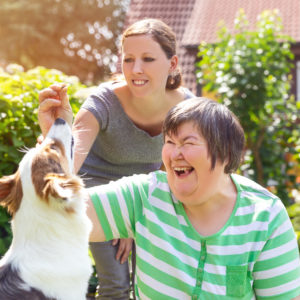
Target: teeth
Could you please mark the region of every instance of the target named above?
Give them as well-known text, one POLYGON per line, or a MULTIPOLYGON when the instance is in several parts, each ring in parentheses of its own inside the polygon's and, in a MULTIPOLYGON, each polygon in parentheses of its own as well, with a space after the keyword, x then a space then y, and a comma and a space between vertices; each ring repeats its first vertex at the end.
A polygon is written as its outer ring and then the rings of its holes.
POLYGON ((175 172, 176 172, 178 176, 180 176, 184 174, 190 174, 188 173, 192 172, 193 168, 191 167, 175 167, 173 168, 175 172))
POLYGON ((175 167, 174 170, 177 171, 185 171, 191 169, 187 167, 175 167))
POLYGON ((134 84, 138 85, 142 85, 145 84, 146 81, 142 80, 134 80, 134 84))

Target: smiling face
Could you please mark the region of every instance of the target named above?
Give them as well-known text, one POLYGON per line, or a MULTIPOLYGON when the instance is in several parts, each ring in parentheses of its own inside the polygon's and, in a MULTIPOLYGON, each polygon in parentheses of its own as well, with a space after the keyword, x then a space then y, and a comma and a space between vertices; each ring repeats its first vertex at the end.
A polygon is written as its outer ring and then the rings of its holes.
POLYGON ((177 58, 175 55, 169 60, 161 47, 150 35, 136 35, 127 37, 124 40, 122 48, 122 70, 129 88, 135 97, 143 97, 165 91, 167 79, 170 72, 176 68, 177 64, 177 58))
POLYGON ((218 187, 218 183, 224 175, 224 165, 217 160, 215 167, 212 169, 211 161, 208 150, 206 141, 199 131, 194 122, 189 121, 181 124, 177 129, 176 133, 165 136, 165 143, 162 152, 162 157, 167 173, 168 182, 172 192, 175 196, 175 197, 186 205, 199 205, 213 197, 218 187))

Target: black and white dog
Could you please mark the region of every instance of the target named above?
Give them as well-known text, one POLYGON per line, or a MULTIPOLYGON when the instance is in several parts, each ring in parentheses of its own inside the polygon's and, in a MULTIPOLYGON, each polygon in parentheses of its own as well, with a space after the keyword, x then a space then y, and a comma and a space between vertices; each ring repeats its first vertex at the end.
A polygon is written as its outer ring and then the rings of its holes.
POLYGON ((12 224, 13 240, 11 246, 0 262, 0 300, 39 300, 43 299, 68 300, 85 300, 89 278, 92 270, 88 253, 88 239, 91 228, 91 223, 86 214, 86 204, 83 184, 80 178, 73 174, 73 139, 70 127, 61 119, 57 119, 51 128, 43 143, 28 151, 23 158, 16 173, 10 176, 6 176, 0 179, 0 204, 7 208, 12 217, 12 224))

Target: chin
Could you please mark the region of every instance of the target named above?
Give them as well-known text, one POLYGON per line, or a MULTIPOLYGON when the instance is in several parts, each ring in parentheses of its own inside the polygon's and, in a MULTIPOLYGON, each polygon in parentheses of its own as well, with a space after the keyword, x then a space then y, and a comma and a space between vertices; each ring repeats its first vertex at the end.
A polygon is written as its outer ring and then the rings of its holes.
POLYGON ((184 203, 188 203, 194 201, 191 199, 196 199, 193 196, 193 194, 190 189, 186 190, 187 189, 182 190, 174 189, 171 188, 172 191, 174 195, 180 202, 184 203))

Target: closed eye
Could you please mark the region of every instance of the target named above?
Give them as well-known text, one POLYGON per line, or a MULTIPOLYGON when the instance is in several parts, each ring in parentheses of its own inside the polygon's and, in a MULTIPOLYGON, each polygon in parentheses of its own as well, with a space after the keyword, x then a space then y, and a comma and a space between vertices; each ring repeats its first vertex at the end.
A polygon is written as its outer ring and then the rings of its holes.
POLYGON ((58 155, 63 154, 64 156, 64 150, 60 141, 55 140, 50 144, 49 145, 49 149, 53 150, 52 151, 52 153, 56 153, 56 155, 58 155))
POLYGON ((170 145, 174 144, 174 142, 170 140, 165 140, 165 144, 172 144, 170 145))
POLYGON ((155 60, 154 58, 150 57, 145 57, 142 59, 146 62, 151 62, 155 60))
POLYGON ((48 147, 51 149, 55 151, 60 152, 60 151, 59 147, 55 144, 52 144, 48 147))
POLYGON ((123 61, 126 63, 128 63, 133 62, 133 58, 125 58, 123 61))

